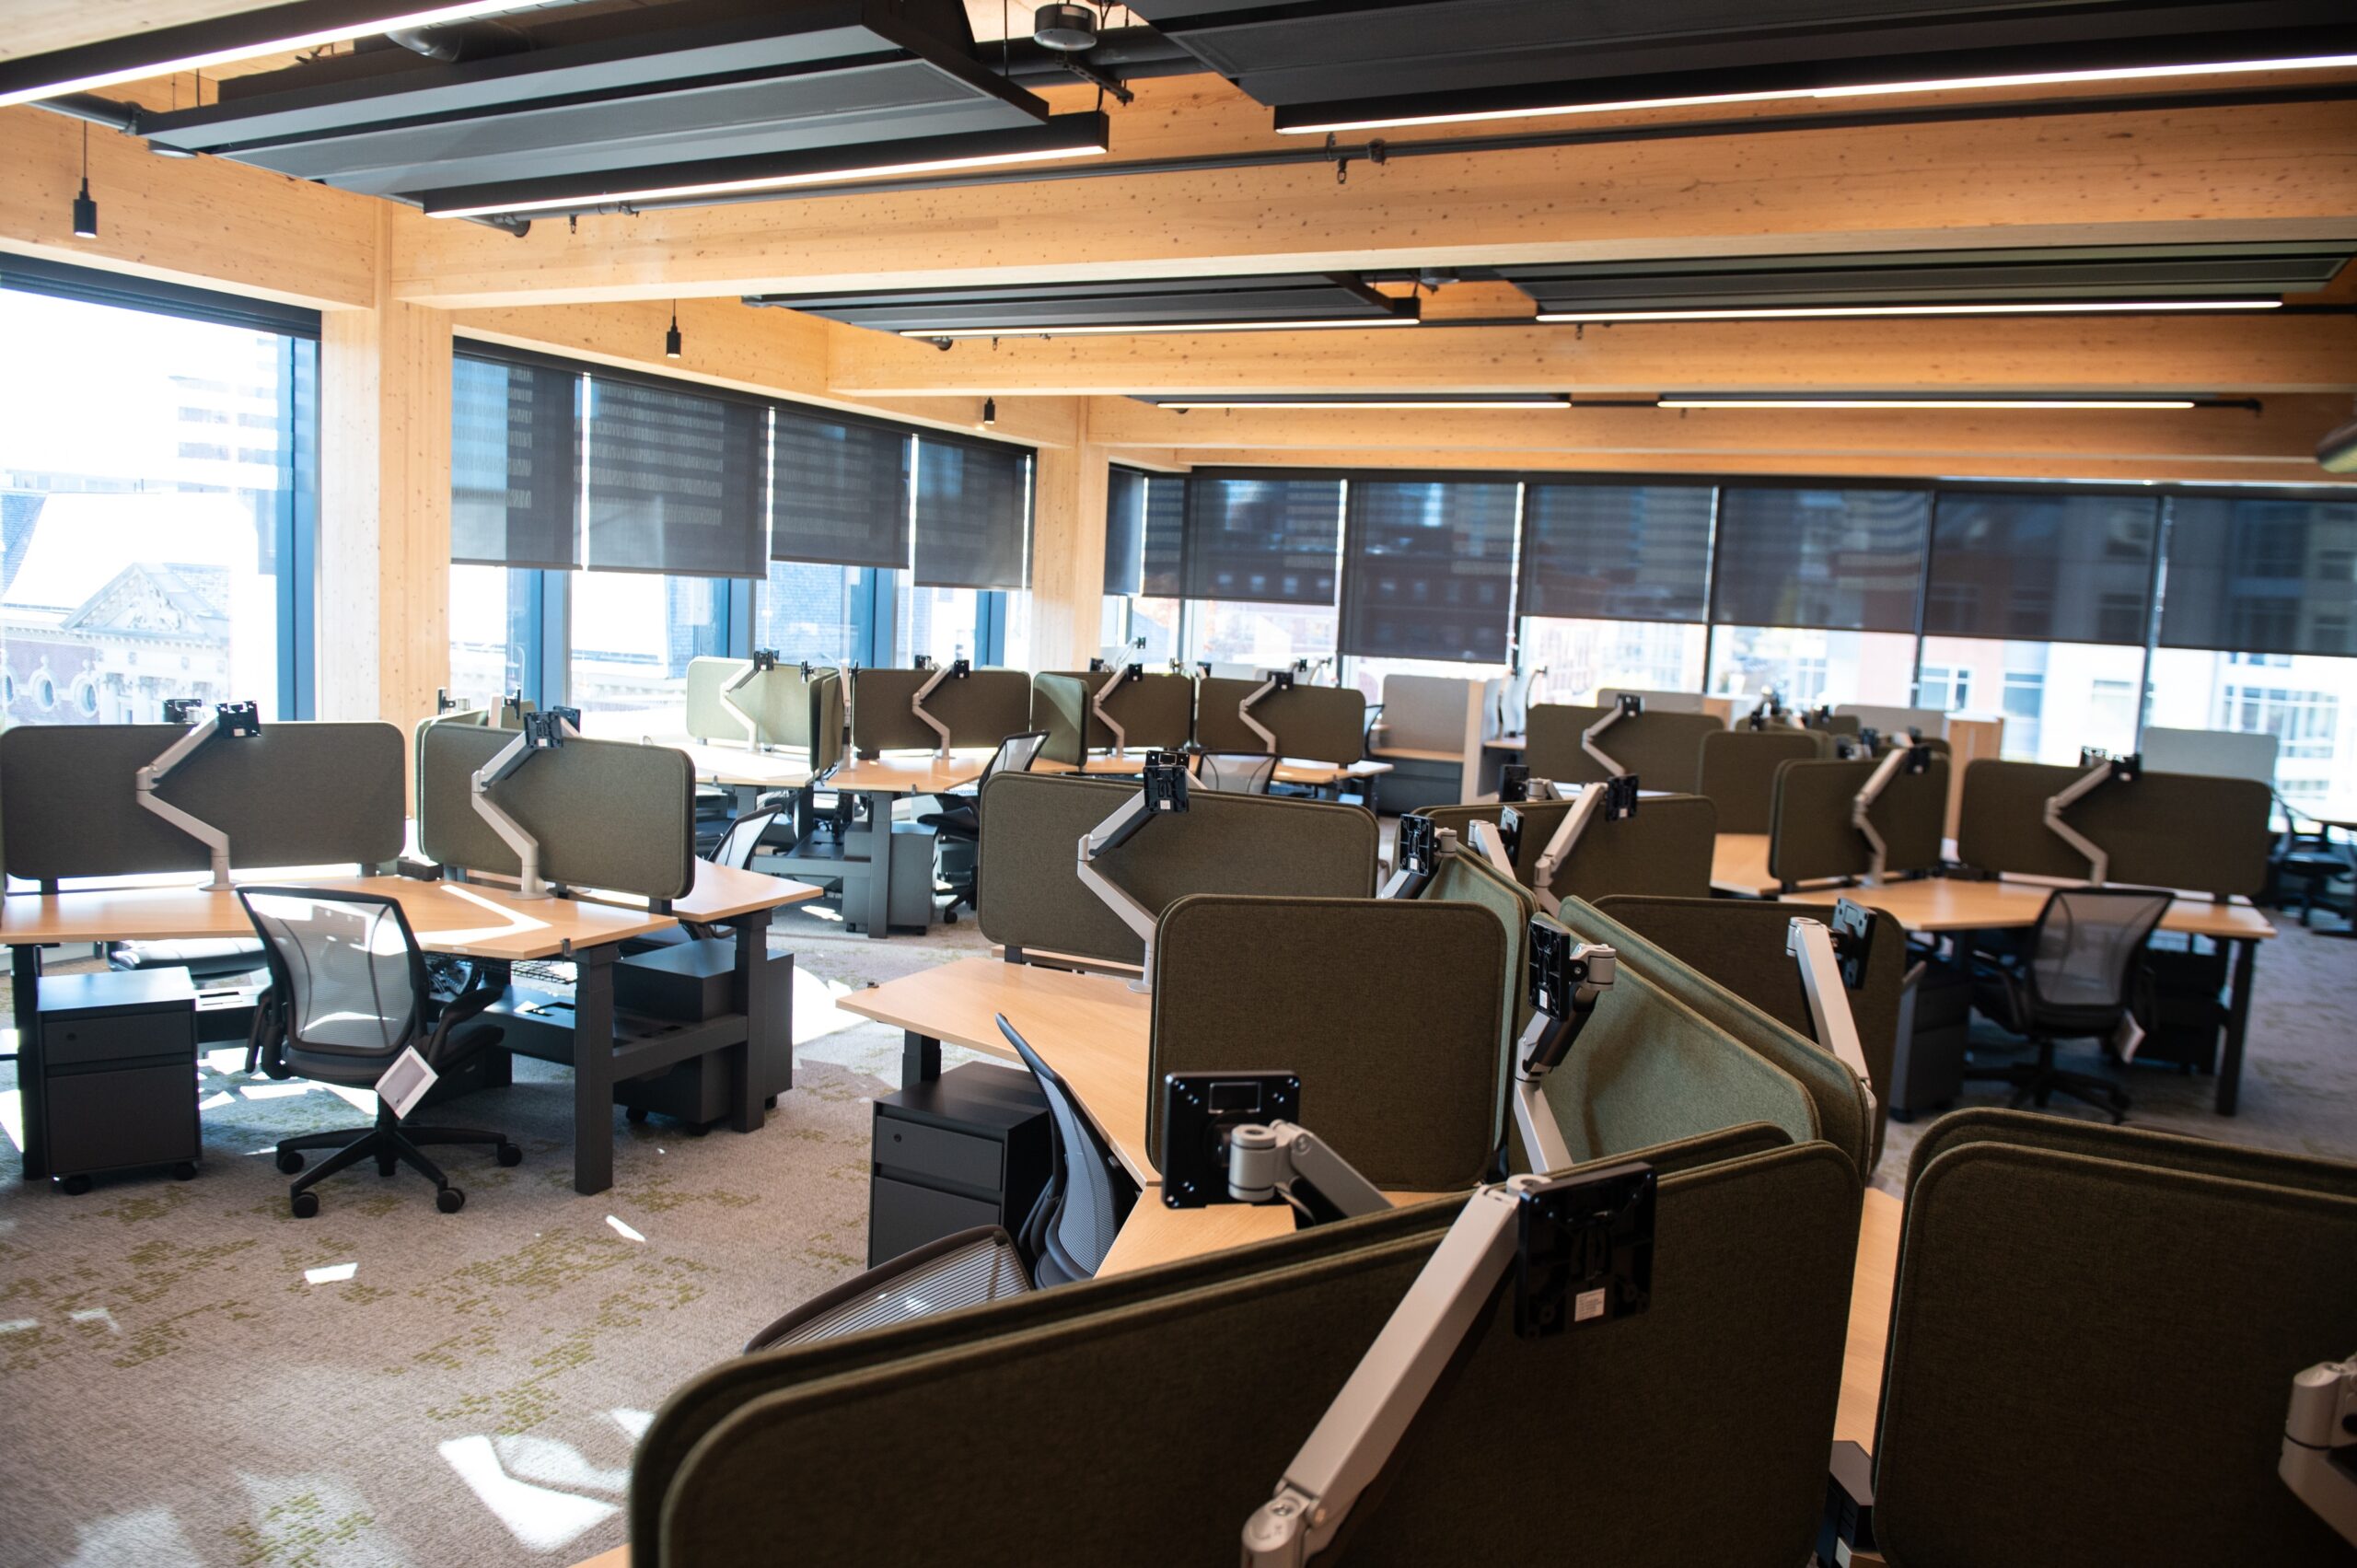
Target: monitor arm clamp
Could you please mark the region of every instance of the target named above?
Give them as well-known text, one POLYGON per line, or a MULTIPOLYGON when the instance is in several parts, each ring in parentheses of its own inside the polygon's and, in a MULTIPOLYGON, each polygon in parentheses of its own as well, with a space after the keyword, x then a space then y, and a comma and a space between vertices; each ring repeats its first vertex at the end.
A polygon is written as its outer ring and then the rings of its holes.
POLYGON ((158 787, 180 767, 218 738, 250 738, 260 736, 261 726, 256 703, 217 703, 215 713, 192 726, 153 761, 136 771, 134 784, 136 803, 208 847, 211 877, 203 886, 204 890, 219 891, 230 889, 230 842, 227 833, 159 796, 158 787))
POLYGON ((2098 886, 2108 882, 2109 853, 2069 824, 2064 816, 2071 807, 2108 783, 2131 784, 2142 774, 2141 756, 2107 757, 2090 751, 2083 754, 2082 764, 2089 768, 2076 781, 2044 802, 2043 824, 2089 862, 2089 882, 2098 886))
POLYGON ((1903 773, 1919 775, 1928 772, 1932 757, 1930 749, 1917 745, 1911 738, 1897 737, 1852 801, 1850 818, 1852 826, 1865 839, 1869 849, 1870 863, 1866 877, 1867 886, 1881 887, 1887 868, 1887 848, 1886 841, 1871 820, 1871 809, 1894 779, 1903 773))
POLYGON ((471 806, 517 856, 519 863, 517 899, 537 900, 553 896, 552 889, 540 874, 540 842, 492 797, 492 790, 522 769, 535 753, 556 749, 569 740, 581 738, 578 709, 552 708, 523 715, 521 727, 512 740, 470 777, 471 806))
POLYGON ((1236 1126, 1229 1135, 1227 1187, 1230 1199, 1241 1203, 1266 1203, 1278 1197, 1314 1223, 1361 1216, 1393 1207, 1387 1198, 1316 1133, 1287 1121, 1236 1126))
POLYGON ((2294 1376, 2278 1473, 2294 1493, 2346 1540, 2357 1546, 2357 1354, 2341 1361, 2319 1364, 2294 1376))
POLYGON ((1617 951, 1608 946, 1583 942, 1550 918, 1535 916, 1528 926, 1527 994, 1534 1012, 1515 1050, 1513 1108, 1517 1131, 1534 1171, 1562 1170, 1576 1163, 1543 1096, 1545 1078, 1565 1060, 1602 996, 1617 979, 1617 951))
POLYGON ((1144 767, 1144 786, 1077 842, 1077 879, 1125 923, 1144 945, 1141 973, 1131 988, 1142 992, 1151 988, 1156 915, 1132 893, 1108 878, 1095 864, 1099 857, 1130 842, 1155 816, 1185 813, 1189 808, 1187 767, 1184 759, 1175 752, 1155 751, 1149 754, 1144 767))
POLYGON ((744 728, 748 751, 758 752, 763 750, 758 719, 738 703, 737 694, 753 683, 762 673, 778 668, 779 657, 776 650, 756 648, 744 668, 733 674, 720 689, 719 701, 744 728))
POLYGON ((952 733, 948 726, 928 712, 925 702, 944 681, 951 679, 963 679, 971 674, 970 659, 958 658, 945 666, 919 666, 931 668, 929 677, 911 696, 911 704, 913 715, 935 733, 938 738, 936 756, 945 760, 950 756, 952 733))

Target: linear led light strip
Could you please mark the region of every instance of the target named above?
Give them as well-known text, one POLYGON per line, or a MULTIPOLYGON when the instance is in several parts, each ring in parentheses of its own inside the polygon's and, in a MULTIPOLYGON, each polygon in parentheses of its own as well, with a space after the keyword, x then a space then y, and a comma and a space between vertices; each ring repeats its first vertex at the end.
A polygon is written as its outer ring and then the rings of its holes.
POLYGON ((1753 409, 1828 410, 2190 410, 2201 405, 2192 399, 2012 398, 1789 398, 1665 396, 1655 406, 1666 410, 1753 409))
POLYGON ((1797 88, 1362 119, 1277 127, 1282 134, 1307 134, 1727 104, 1852 98, 1906 93, 2323 69, 2357 65, 2357 53, 2307 57, 2043 72, 1918 80, 1820 88, 1797 88))
POLYGON ((1417 317, 1377 317, 1231 322, 1185 322, 1097 324, 1064 326, 1023 326, 900 329, 899 336, 923 340, 995 337, 1058 337, 1078 335, 1122 335, 1134 333, 1328 330, 1419 326, 1417 317))
MULTIPOLYGON (((429 210, 429 215, 442 219, 556 211, 579 211, 597 207, 756 192, 861 180, 920 175, 944 171, 1104 155, 1106 146, 1057 146, 862 167, 806 171, 700 183, 597 192, 579 192, 539 200, 504 201, 463 207, 429 210)), ((961 335, 949 333, 918 333, 922 336, 961 335)))
POLYGON ((1617 309, 1541 312, 1534 318, 1538 322, 1561 324, 1646 321, 1854 318, 1887 316, 1941 316, 2162 312, 2281 309, 2281 299, 2179 299, 2132 301, 2115 300, 1838 306, 1744 307, 1645 309, 1617 309))
POLYGON ((66 80, 0 93, 0 109, 128 82, 166 76, 239 61, 348 41, 386 32, 442 25, 519 8, 517 0, 461 0, 458 3, 348 22, 266 41, 244 42, 195 54, 122 66, 66 80))
POLYGON ((1154 406, 1167 411, 1182 412, 1200 410, 1376 411, 1407 410, 1480 411, 1506 410, 1567 410, 1574 405, 1564 399, 1500 399, 1489 401, 1416 399, 1302 401, 1279 399, 1208 401, 1202 400, 1159 400, 1154 406))

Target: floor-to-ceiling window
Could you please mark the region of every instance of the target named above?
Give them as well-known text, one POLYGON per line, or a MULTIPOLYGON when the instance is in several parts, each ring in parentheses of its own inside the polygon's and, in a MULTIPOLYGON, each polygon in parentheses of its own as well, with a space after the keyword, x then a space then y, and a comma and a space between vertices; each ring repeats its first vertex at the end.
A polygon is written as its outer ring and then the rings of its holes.
POLYGON ((0 338, 13 365, 40 370, 0 377, 0 692, 7 725, 158 722, 167 698, 256 702, 266 717, 305 717, 311 709, 310 610, 317 481, 317 316, 220 296, 0 258, 0 338))

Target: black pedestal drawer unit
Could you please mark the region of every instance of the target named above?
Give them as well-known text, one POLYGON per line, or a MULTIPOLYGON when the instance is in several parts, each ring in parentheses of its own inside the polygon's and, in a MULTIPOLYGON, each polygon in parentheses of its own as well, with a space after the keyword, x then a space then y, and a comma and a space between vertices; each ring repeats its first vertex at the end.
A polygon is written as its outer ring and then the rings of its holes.
POLYGON ((87 1191, 95 1173, 168 1165, 181 1178, 193 1177, 200 1148, 197 1104, 195 993, 185 969, 45 975, 39 980, 41 1052, 39 1082, 28 1087, 42 1096, 49 1167, 59 1185, 71 1193, 87 1191))
POLYGON ((1019 1229, 1051 1177, 1051 1157, 1050 1114, 1044 1096, 1028 1072, 983 1063, 969 1063, 876 1101, 868 1259, 871 1267, 958 1231, 995 1223, 1013 1234, 1019 1229))

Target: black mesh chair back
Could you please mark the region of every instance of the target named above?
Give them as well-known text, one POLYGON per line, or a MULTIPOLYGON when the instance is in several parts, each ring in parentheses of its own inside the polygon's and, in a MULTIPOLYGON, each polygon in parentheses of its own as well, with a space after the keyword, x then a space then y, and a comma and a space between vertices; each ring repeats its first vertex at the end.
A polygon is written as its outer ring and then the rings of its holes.
POLYGON ((2173 895, 2164 890, 2116 888, 2058 889, 2050 895, 2031 935, 2024 960, 2035 1011, 2062 1020, 2104 1027, 2128 1005, 2131 981, 2145 943, 2171 905, 2173 895))
POLYGON ((735 819, 707 858, 713 864, 731 869, 749 869, 761 839, 784 812, 782 807, 748 812, 735 819))
POLYGON ((1130 1205, 1131 1195, 1118 1173, 1114 1158, 1097 1139, 1059 1076, 1039 1056, 1002 1014, 997 1026, 1037 1080, 1048 1102, 1053 1124, 1051 1179, 1024 1231, 1037 1283, 1042 1287, 1093 1277, 1110 1249, 1130 1205))
POLYGON ((356 1073, 388 1064, 419 1031, 429 987, 424 958, 399 902, 381 896, 308 889, 249 888, 238 894, 264 945, 265 959, 284 1006, 288 1066, 304 1076, 341 1069, 356 1073))
POLYGON ((1029 772, 1048 737, 1046 731, 1031 731, 1005 737, 995 749, 976 786, 978 795, 981 785, 1000 772, 1029 772))
POLYGON ((1201 787, 1215 793, 1268 795, 1278 759, 1265 754, 1204 752, 1198 759, 1196 781, 1201 787))
POLYGON ((744 1347, 747 1353, 840 1338, 1028 1293, 1034 1289, 1013 1238, 994 1225, 971 1229, 941 1238, 874 1268, 800 1306, 755 1335, 744 1347))

